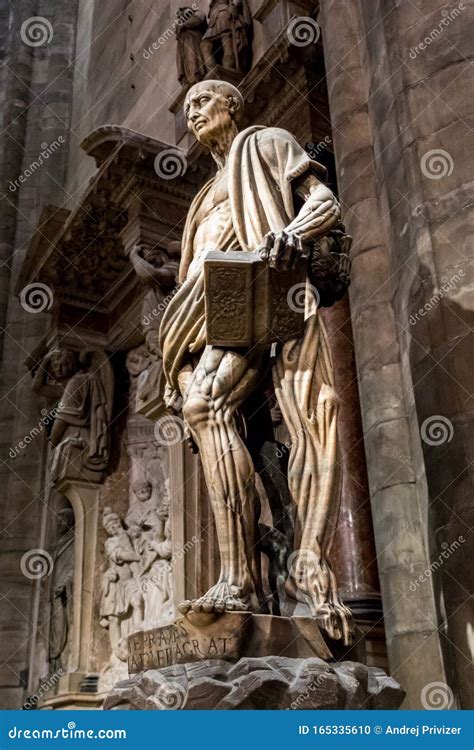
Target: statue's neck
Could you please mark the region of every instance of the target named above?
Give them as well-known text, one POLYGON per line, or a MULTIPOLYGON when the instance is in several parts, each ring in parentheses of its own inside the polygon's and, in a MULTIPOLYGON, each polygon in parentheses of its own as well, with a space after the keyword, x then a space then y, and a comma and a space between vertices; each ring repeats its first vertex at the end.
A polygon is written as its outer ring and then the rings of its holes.
POLYGON ((218 170, 221 171, 225 168, 232 144, 238 132, 237 128, 233 122, 231 129, 230 128, 220 132, 219 137, 209 144, 209 148, 212 156, 218 167, 218 170))

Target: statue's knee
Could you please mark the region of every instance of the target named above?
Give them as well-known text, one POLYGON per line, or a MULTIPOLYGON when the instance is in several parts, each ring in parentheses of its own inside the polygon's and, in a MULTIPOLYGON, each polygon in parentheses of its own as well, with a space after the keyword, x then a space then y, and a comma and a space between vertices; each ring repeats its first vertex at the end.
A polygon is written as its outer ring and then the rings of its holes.
POLYGON ((199 395, 190 395, 183 404, 183 415, 190 429, 194 431, 205 425, 209 418, 212 406, 209 398, 199 395))

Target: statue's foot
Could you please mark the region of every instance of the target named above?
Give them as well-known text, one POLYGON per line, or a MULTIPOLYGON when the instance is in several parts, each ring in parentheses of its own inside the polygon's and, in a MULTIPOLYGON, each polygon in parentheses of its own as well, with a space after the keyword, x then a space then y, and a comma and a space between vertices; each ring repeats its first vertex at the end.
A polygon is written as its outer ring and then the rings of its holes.
POLYGON ((196 624, 203 624, 211 622, 221 615, 226 611, 231 612, 249 612, 252 608, 252 596, 242 596, 240 588, 229 584, 225 582, 216 584, 202 597, 192 600, 186 600, 178 605, 178 610, 191 621, 196 624))
POLYGON ((341 640, 345 646, 351 646, 354 641, 355 629, 352 614, 348 608, 341 602, 332 602, 321 605, 316 609, 315 616, 319 626, 327 633, 329 637, 335 640, 341 640))
POLYGON ((311 613, 315 618, 320 628, 324 630, 330 638, 337 640, 341 640, 345 646, 353 645, 355 633, 355 628, 352 613, 343 603, 338 595, 333 592, 328 592, 329 601, 324 599, 319 589, 317 593, 308 591, 306 588, 299 587, 290 576, 286 581, 285 588, 287 595, 308 606, 311 613))

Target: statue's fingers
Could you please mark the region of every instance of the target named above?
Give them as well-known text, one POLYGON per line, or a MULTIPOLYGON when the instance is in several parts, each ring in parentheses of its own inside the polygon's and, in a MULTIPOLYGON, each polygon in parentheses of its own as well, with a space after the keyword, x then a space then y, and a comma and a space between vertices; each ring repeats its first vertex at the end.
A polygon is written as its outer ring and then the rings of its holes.
POLYGON ((268 232, 265 236, 263 240, 263 245, 259 252, 260 256, 262 260, 267 261, 269 257, 271 250, 273 246, 275 236, 273 232, 268 232))
POLYGON ((308 243, 304 244, 300 236, 296 236, 296 246, 297 256, 302 259, 306 260, 309 256, 310 250, 308 243))
POLYGON ((292 268, 296 257, 296 247, 295 240, 294 236, 290 234, 287 237, 284 250, 281 258, 280 263, 282 270, 287 270, 292 268))
POLYGON ((284 251, 285 247, 286 240, 286 236, 284 232, 281 232, 276 235, 273 247, 270 253, 269 264, 271 267, 275 268, 279 265, 279 261, 284 251))

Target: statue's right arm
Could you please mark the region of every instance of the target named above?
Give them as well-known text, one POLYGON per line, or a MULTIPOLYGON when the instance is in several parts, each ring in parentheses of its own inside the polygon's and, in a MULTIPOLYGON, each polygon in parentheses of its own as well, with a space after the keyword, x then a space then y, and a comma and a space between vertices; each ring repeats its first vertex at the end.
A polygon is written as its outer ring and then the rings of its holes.
POLYGON ((45 397, 48 399, 54 399, 59 400, 61 396, 61 389, 58 385, 54 385, 48 382, 48 366, 50 354, 47 354, 41 362, 33 377, 32 390, 34 393, 45 397))

